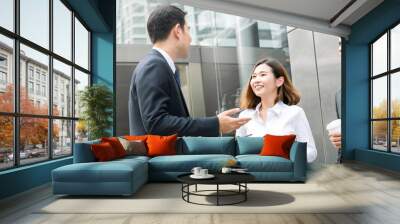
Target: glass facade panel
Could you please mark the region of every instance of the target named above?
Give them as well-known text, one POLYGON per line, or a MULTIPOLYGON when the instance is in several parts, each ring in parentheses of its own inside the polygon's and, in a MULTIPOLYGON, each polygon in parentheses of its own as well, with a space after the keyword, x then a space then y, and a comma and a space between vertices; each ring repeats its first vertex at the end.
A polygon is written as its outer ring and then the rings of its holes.
POLYGON ((14 25, 13 21, 14 15, 14 8, 13 3, 14 5, 14 0, 1 0, 0 15, 0 26, 11 31, 14 31, 14 25))
POLYGON ((85 87, 89 86, 89 75, 76 69, 75 72, 75 95, 74 93, 75 99, 75 117, 79 118, 81 114, 80 100, 80 96, 81 92, 82 91, 86 88, 85 87))
POLYGON ((71 74, 72 70, 71 66, 65 64, 59 61, 54 59, 53 62, 53 115, 65 117, 72 117, 72 76, 71 74))
POLYGON ((72 12, 59 0, 53 0, 53 51, 66 59, 71 60, 72 46, 72 12))
POLYGON ((373 104, 372 113, 373 111, 372 117, 373 119, 380 118, 386 118, 388 117, 387 110, 387 78, 385 75, 384 77, 378 78, 373 80, 372 83, 373 87, 372 94, 372 106, 373 104))
POLYGON ((34 1, 30 0, 20 0, 20 32, 22 36, 31 41, 43 47, 48 49, 49 47, 49 0, 36 0, 34 1))
POLYGON ((20 160, 20 164, 26 164, 38 162, 43 160, 47 160, 49 158, 48 143, 48 126, 49 120, 47 119, 41 118, 21 117, 20 120, 20 145, 19 150, 20 160))
POLYGON ((86 69, 89 69, 89 33, 79 20, 75 17, 75 63, 86 69))
POLYGON ((13 48, 13 40, 4 36, 0 34, 0 112, 14 112, 14 80, 13 63, 14 59, 13 48))
POLYGON ((387 121, 373 121, 372 124, 372 138, 373 144, 372 142, 373 149, 379 150, 382 151, 386 151, 388 150, 387 141, 388 143, 387 134, 387 121))
POLYGON ((400 66, 400 25, 397 25, 396 27, 391 30, 391 69, 399 68, 400 66))
POLYGON ((373 52, 372 57, 372 71, 373 71, 372 75, 374 76, 382 73, 387 71, 387 34, 386 34, 381 37, 375 42, 373 43, 372 48, 373 52))
POLYGON ((393 74, 390 75, 391 79, 391 89, 390 87, 391 95, 391 117, 394 118, 400 118, 400 76, 400 72, 393 74))
POLYGON ((49 86, 49 80, 48 76, 49 72, 48 66, 49 60, 48 56, 25 45, 21 44, 20 51, 20 107, 21 113, 27 114, 44 115, 48 115, 49 101, 49 96, 48 92, 49 86), (28 91, 29 85, 28 81, 29 79, 29 72, 28 68, 33 68, 36 75, 34 80, 33 85, 35 89, 34 94, 30 94, 29 89, 28 91))
POLYGON ((54 158, 59 157, 70 155, 72 154, 72 121, 70 120, 64 120, 56 119, 58 120, 53 120, 53 133, 52 137, 53 145, 53 156, 54 158))
POLYGON ((0 114, 0 166, 0 170, 8 168, 13 166, 14 162, 14 158, 13 153, 14 155, 13 147, 14 149, 14 132, 13 117, 9 116, 2 116, 0 114))

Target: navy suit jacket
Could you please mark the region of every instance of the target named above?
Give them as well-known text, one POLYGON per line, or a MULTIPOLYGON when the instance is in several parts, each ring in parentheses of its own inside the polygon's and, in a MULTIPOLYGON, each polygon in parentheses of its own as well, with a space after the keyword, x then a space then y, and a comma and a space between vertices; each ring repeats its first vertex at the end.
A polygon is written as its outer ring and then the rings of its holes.
POLYGON ((191 118, 188 111, 182 92, 175 79, 171 69, 164 57, 158 51, 153 49, 137 66, 133 73, 130 86, 129 99, 129 123, 131 135, 143 135, 147 134, 164 135, 178 134, 180 136, 219 136, 219 122, 217 117, 199 118, 191 118))

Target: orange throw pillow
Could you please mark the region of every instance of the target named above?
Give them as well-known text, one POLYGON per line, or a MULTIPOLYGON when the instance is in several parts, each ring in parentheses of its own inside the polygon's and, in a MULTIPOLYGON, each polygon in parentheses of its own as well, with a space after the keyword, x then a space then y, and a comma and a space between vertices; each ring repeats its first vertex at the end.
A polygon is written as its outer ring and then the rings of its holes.
POLYGON ((129 141, 134 141, 138 140, 143 141, 145 142, 147 138, 147 135, 137 136, 133 136, 134 135, 130 136, 124 136, 122 137, 129 141))
POLYGON ((263 141, 263 147, 260 153, 260 155, 265 156, 278 156, 283 157, 287 159, 290 159, 290 150, 293 143, 296 137, 296 135, 292 135, 276 136, 268 134, 264 136, 263 141))
POLYGON ((115 152, 110 143, 106 142, 104 142, 97 144, 93 144, 91 145, 91 149, 97 161, 101 161, 99 162, 105 161, 109 161, 117 158, 115 152))
POLYGON ((101 142, 108 142, 112 147, 117 157, 118 158, 125 157, 126 155, 126 150, 125 150, 120 142, 117 137, 103 137, 101 140, 101 142))
POLYGON ((148 155, 148 156, 152 157, 164 155, 176 155, 176 146, 177 134, 169 136, 148 135, 147 136, 148 155))

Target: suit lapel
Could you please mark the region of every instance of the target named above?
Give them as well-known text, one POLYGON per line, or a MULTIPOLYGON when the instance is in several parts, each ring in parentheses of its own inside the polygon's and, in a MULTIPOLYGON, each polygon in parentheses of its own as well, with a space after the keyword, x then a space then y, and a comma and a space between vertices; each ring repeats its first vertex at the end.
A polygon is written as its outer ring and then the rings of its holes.
POLYGON ((175 79, 174 74, 168 63, 165 58, 161 55, 161 53, 154 49, 152 49, 152 53, 163 59, 163 60, 167 65, 170 77, 174 80, 173 81, 176 91, 177 92, 179 96, 180 104, 183 108, 182 108, 186 114, 186 116, 189 116, 189 112, 183 95, 182 91, 177 82, 175 79))

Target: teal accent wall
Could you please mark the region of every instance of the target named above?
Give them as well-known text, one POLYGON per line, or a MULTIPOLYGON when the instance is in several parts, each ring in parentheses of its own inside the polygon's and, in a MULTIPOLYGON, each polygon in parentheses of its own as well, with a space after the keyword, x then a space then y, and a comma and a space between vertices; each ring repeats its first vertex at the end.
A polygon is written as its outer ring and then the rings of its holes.
MULTIPOLYGON (((91 40, 92 47, 91 56, 92 83, 102 83, 108 86, 114 93, 115 87, 115 47, 116 1, 108 0, 65 0, 79 16, 88 27, 92 33, 91 40)), ((0 199, 19 193, 47 183, 51 181, 51 171, 56 168, 62 166, 67 165, 72 163, 72 157, 49 161, 8 170, 4 171, 0 171, 0 199)), ((115 132, 115 105, 114 107, 114 125, 110 128, 110 132, 115 132)), ((114 100, 115 103, 115 95, 114 100)))
POLYGON ((344 147, 345 151, 344 155, 346 159, 353 159, 392 170, 399 170, 400 158, 399 156, 373 151, 369 149, 370 134, 369 109, 370 104, 369 87, 369 77, 370 73, 369 68, 369 44, 381 34, 393 25, 400 22, 400 0, 386 0, 352 26, 351 33, 348 40, 343 42, 344 54, 341 56, 344 57, 344 65, 345 79, 342 86, 345 90, 343 91, 344 97, 344 117, 343 121, 344 125, 344 147))
MULTIPOLYGON (((107 86, 113 93, 115 95, 114 87, 115 79, 114 68, 115 64, 114 45, 114 33, 92 33, 92 76, 93 74, 92 81, 93 84, 103 84, 107 86)), ((115 125, 112 126, 114 127, 110 127, 109 131, 111 135, 115 135, 115 125)), ((113 115, 113 124, 115 124, 115 120, 113 115)), ((115 104, 115 96, 114 98, 114 106, 115 104)), ((114 107, 114 113, 115 115, 115 105, 114 107)))
POLYGON ((48 161, 41 163, 26 166, 0 172, 0 183, 1 187, 0 194, 0 199, 11 196, 13 195, 30 189, 47 183, 51 181, 51 171, 56 168, 62 166, 67 165, 72 163, 72 157, 64 158, 63 159, 48 161))

